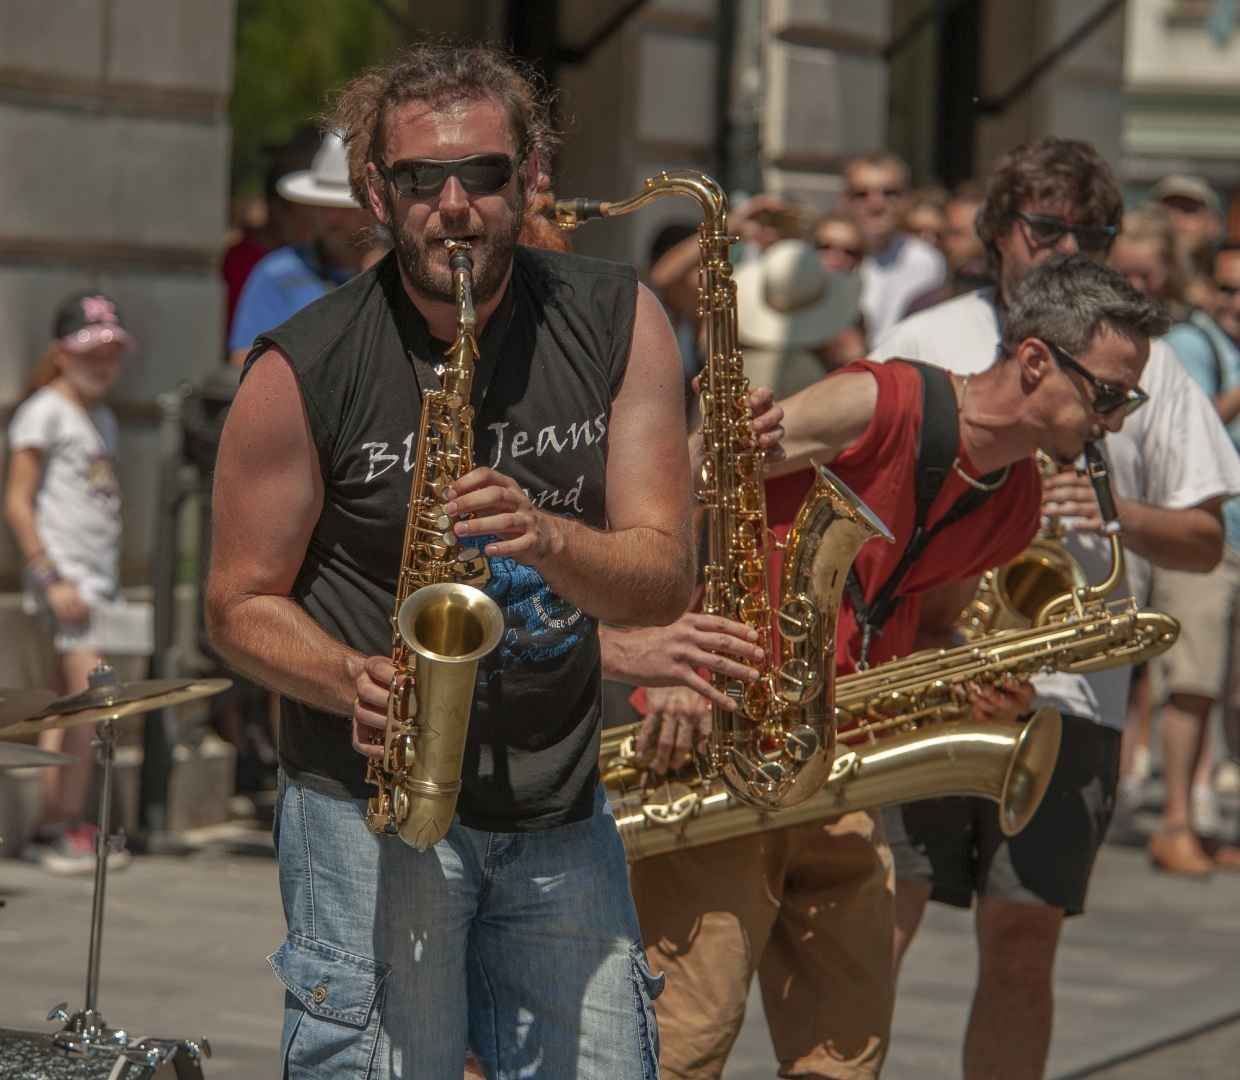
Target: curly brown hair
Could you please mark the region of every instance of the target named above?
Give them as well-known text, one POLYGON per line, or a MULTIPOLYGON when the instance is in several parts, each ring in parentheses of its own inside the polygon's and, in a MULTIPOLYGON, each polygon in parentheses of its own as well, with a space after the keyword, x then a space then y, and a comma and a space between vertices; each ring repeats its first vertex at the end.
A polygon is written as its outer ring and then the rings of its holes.
POLYGON ((1123 195, 1112 170, 1092 144, 1086 141, 1047 136, 1038 140, 1017 146, 998 159, 987 182, 985 200, 977 213, 976 230, 984 246, 990 271, 997 276, 1000 270, 1000 259, 995 240, 1010 230, 1023 200, 1048 201, 1063 199, 1072 203, 1086 224, 1118 226, 1123 214, 1123 195))
POLYGON ((352 81, 322 120, 326 128, 338 131, 348 148, 350 186, 360 206, 369 207, 365 178, 366 163, 380 164, 384 156, 387 119, 392 112, 415 100, 435 107, 490 98, 498 101, 505 111, 522 157, 536 149, 545 171, 550 154, 558 140, 552 127, 550 95, 536 73, 521 61, 490 46, 470 45, 420 44, 407 49, 388 62, 365 71, 352 81))

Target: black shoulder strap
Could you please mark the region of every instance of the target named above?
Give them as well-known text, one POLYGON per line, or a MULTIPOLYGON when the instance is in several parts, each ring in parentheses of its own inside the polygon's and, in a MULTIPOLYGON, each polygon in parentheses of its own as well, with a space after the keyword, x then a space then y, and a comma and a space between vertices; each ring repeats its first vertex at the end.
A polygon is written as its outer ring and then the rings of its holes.
POLYGON ((913 533, 897 565, 874 597, 867 603, 855 567, 850 567, 846 583, 862 635, 861 653, 858 666, 863 668, 871 639, 881 634, 882 628, 900 604, 896 593, 903 579, 934 536, 943 529, 961 519, 984 502, 991 492, 974 489, 965 492, 933 527, 926 529, 929 512, 957 458, 959 435, 957 408, 950 375, 942 369, 916 361, 901 360, 917 369, 922 381, 922 423, 918 445, 915 478, 916 506, 913 533))

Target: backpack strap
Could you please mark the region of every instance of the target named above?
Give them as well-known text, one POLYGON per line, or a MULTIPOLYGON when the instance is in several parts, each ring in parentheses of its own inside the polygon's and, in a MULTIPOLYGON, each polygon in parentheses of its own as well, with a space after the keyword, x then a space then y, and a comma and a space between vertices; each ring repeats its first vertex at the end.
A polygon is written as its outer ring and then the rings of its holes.
MULTIPOLYGON (((857 669, 865 670, 869 646, 898 607, 902 598, 896 595, 900 584, 935 535, 979 507, 992 492, 972 488, 963 494, 932 527, 927 528, 929 512, 957 459, 959 437, 958 410, 950 375, 942 369, 916 361, 900 360, 917 368, 922 384, 922 420, 915 470, 916 503, 913 533, 899 561, 883 585, 868 603, 854 565, 849 570, 846 583, 862 639, 857 669)), ((1002 470, 982 480, 1000 479, 1002 470)))

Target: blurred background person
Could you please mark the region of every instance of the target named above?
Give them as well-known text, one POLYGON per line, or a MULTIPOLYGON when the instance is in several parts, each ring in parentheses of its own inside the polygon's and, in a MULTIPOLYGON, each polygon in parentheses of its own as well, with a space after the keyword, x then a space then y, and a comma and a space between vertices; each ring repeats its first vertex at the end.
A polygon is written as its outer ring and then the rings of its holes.
POLYGON ((979 183, 969 180, 959 184, 943 207, 944 222, 938 245, 945 258, 946 276, 942 284, 921 294, 910 302, 904 314, 910 315, 957 296, 993 284, 987 267, 985 253, 975 227, 975 219, 985 191, 979 183))
POLYGON ((902 234, 900 228, 908 203, 909 169, 900 158, 888 151, 856 157, 846 165, 847 201, 865 233, 869 250, 860 267, 862 290, 860 306, 864 315, 868 345, 880 340, 897 321, 913 299, 944 282, 946 269, 943 255, 935 246, 915 237, 902 234))
MULTIPOLYGON (((1216 704, 1234 712, 1240 703, 1240 497, 1223 504, 1226 544, 1223 559, 1216 569, 1205 576, 1157 569, 1153 579, 1152 602, 1182 622, 1181 639, 1176 648, 1154 661, 1154 703, 1161 706, 1163 764, 1166 792, 1159 830, 1149 840, 1149 853, 1155 865, 1171 872, 1195 876, 1207 875, 1216 867, 1240 870, 1240 849, 1217 843, 1218 809, 1210 769, 1209 721, 1216 704)), ((1212 400, 1235 445, 1240 448, 1240 260, 1240 249, 1224 249, 1214 258, 1211 278, 1217 297, 1214 321, 1195 311, 1193 321, 1174 326, 1166 338, 1191 376, 1212 400)))
POLYGON ((1158 182, 1151 190, 1151 199, 1164 205, 1169 211, 1180 246, 1191 263, 1191 279, 1187 291, 1188 301, 1195 307, 1208 308, 1210 297, 1208 259, 1224 234, 1220 200, 1210 185, 1203 177, 1196 175, 1172 174, 1158 182))
MULTIPOLYGON (((1169 209, 1160 203, 1150 203, 1125 215, 1110 254, 1111 264, 1132 286, 1157 300, 1181 326, 1193 310, 1185 298, 1192 274, 1189 261, 1180 247, 1169 209)), ((1154 703, 1147 664, 1135 668, 1130 693, 1129 711, 1122 733, 1119 782, 1117 793, 1119 808, 1125 812, 1135 811, 1142 803, 1144 782, 1150 774, 1151 719, 1154 703)), ((1200 752, 1198 805, 1206 805, 1200 793, 1209 780, 1209 748, 1207 739, 1200 752)), ((1174 326, 1164 340, 1174 346, 1178 327, 1174 326)), ((1178 761, 1184 755, 1173 751, 1172 759, 1178 761)), ((1153 575, 1156 580, 1162 571, 1154 567, 1153 575)))
POLYGON ((861 282, 854 274, 830 274, 824 269, 814 246, 803 240, 789 238, 770 245, 759 259, 746 262, 736 270, 738 338, 743 350, 745 371, 751 386, 770 385, 779 400, 821 379, 827 370, 816 351, 825 347, 855 318, 861 282))
MULTIPOLYGON (((85 293, 67 297, 55 315, 52 340, 27 380, 27 395, 13 414, 8 430, 9 456, 4 502, 5 517, 24 560, 25 608, 40 615, 54 646, 53 688, 60 697, 89 689, 88 673, 106 658, 96 648, 64 641, 57 635, 88 629, 93 605, 119 601, 119 547, 121 531, 121 496, 115 470, 118 441, 117 417, 104 402, 120 375, 122 352, 137 350, 134 340, 122 326, 115 304, 104 295, 85 293)), ((39 745, 77 756, 76 763, 42 770, 42 806, 33 841, 22 854, 55 873, 93 872, 98 828, 87 820, 86 805, 93 767, 93 727, 86 723, 43 732, 39 745)), ((118 869, 129 857, 123 850, 109 858, 109 868, 118 869)))
POLYGON ((661 302, 668 316, 680 348, 687 399, 690 394, 689 384, 701 366, 702 358, 699 339, 700 323, 698 315, 698 272, 700 257, 697 225, 689 222, 672 222, 660 229, 651 244, 649 255, 650 261, 647 282, 661 302))
POLYGON ((242 363, 258 335, 279 325, 314 300, 347 281, 362 269, 372 245, 368 217, 355 201, 349 187, 346 149, 336 132, 326 134, 308 169, 295 171, 280 178, 276 187, 282 198, 309 208, 310 239, 277 249, 259 261, 248 276, 238 298, 228 338, 229 359, 235 364, 242 363))
MULTIPOLYGON (((860 265, 868 251, 865 234, 854 215, 846 210, 836 210, 819 219, 814 228, 812 236, 821 264, 829 273, 859 276, 860 265)), ((858 305, 853 318, 834 338, 814 350, 826 370, 831 371, 866 355, 866 338, 864 318, 858 305)))
POLYGON ((942 241, 946 226, 945 207, 949 196, 947 190, 939 186, 931 186, 916 189, 910 193, 899 229, 903 235, 918 238, 942 251, 942 241))

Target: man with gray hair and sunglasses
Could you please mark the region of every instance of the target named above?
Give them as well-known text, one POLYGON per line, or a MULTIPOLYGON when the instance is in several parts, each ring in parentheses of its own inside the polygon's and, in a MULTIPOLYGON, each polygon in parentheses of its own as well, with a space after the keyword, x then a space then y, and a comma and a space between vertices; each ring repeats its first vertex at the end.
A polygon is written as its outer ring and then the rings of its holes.
MULTIPOLYGON (((287 990, 282 1052, 286 1077, 406 1077, 431 1080, 460 1075, 468 1046, 487 1076, 640 1080, 658 1073, 653 1001, 663 982, 649 971, 627 882, 624 854, 597 771, 600 700, 599 621, 645 626, 675 620, 689 602, 695 566, 679 350, 662 308, 629 267, 519 245, 552 140, 547 104, 527 73, 492 49, 424 45, 356 78, 328 119, 348 143, 350 191, 395 242, 387 257, 256 341, 218 451, 207 617, 213 643, 231 666, 283 694, 276 841, 288 935, 269 963, 287 990), (460 555, 504 619, 499 642, 468 681, 468 731, 456 765, 455 819, 425 852, 367 827, 368 762, 382 756, 390 703, 404 680, 393 665, 393 612, 399 574, 458 576, 419 554, 422 546, 460 555), (474 352, 471 401, 436 413, 464 447, 472 425, 474 468, 456 476, 445 450, 424 487, 410 488, 439 426, 421 436, 422 400, 439 390, 445 348, 474 352), (451 263, 466 244, 472 260, 473 340, 467 339, 451 263), (405 537, 410 498, 434 500, 436 531, 405 537)), ((452 764, 428 737, 423 758, 452 793, 452 764)), ((437 720, 434 697, 413 720, 437 720)), ((402 796, 417 788, 385 770, 402 796)))
MULTIPOLYGON (((897 874, 895 956, 897 969, 930 899, 968 909, 976 898, 979 976, 964 1044, 963 1077, 1032 1080, 1042 1077, 1049 1050, 1053 1012, 1052 971, 1063 918, 1082 912, 1092 865, 1113 813, 1130 669, 1122 667, 1086 677, 1061 674, 1036 678, 1037 705, 1055 705, 1064 716, 1063 744, 1048 792, 1028 827, 1013 838, 1000 835, 991 804, 968 798, 926 800, 883 811, 897 874)), ((1105 260, 1124 211, 1121 193, 1110 168, 1089 143, 1047 136, 1011 150, 994 167, 976 223, 997 285, 946 302, 898 323, 874 351, 879 357, 912 356, 963 374, 985 372, 1020 331, 1013 296, 1034 268, 1059 255, 1105 260)), ((1150 402, 1105 442, 1128 559, 1127 583, 1112 599, 1146 595, 1151 564, 1206 572, 1222 555, 1221 503, 1240 488, 1240 462, 1210 402, 1188 377, 1164 341, 1154 340, 1143 378, 1150 402)), ((1095 583, 1107 577, 1109 547, 1096 497, 1087 479, 1065 470, 1044 483, 1043 513, 1072 527, 1064 546, 1095 583)), ((1109 412, 1137 404, 1116 385, 1106 364, 1066 330, 1042 341, 1047 361, 1088 400, 1100 426, 1109 412)), ((949 634, 971 592, 946 600, 926 630, 949 634)))

